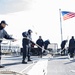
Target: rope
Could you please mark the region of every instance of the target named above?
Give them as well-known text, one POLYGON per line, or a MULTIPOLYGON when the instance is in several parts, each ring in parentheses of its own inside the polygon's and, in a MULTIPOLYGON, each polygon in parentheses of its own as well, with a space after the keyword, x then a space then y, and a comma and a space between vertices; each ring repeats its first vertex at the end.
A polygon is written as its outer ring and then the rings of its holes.
MULTIPOLYGON (((38 47, 42 49, 43 49, 42 47, 37 44, 29 38, 25 37, 22 38, 24 38, 31 41, 32 42, 38 47)), ((45 50, 46 49, 44 49, 44 50, 45 50)))
MULTIPOLYGON (((37 44, 29 38, 25 37, 22 38, 24 38, 31 41, 32 42, 38 47, 42 49, 43 49, 42 47, 37 44)), ((13 41, 13 39, 6 39, 2 38, 4 39, 0 38, 1 41, 13 41)), ((19 40, 21 39, 16 39, 19 40)), ((45 50, 46 49, 44 49, 44 50, 45 50)))

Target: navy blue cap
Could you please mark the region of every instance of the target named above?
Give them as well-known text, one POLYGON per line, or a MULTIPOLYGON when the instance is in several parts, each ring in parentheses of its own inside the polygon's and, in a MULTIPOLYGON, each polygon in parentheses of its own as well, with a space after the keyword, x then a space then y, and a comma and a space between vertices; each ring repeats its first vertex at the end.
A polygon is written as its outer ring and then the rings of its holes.
POLYGON ((2 25, 2 23, 6 25, 8 25, 3 19, 1 22, 2 25))

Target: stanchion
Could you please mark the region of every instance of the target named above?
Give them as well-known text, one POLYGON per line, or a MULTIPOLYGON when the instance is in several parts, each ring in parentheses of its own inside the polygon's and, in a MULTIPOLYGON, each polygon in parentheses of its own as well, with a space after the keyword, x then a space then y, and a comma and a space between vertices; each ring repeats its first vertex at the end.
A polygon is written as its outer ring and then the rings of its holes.
POLYGON ((5 66, 1 65, 1 59, 0 62, 0 68, 5 68, 3 67, 5 66))
POLYGON ((4 68, 4 67, 1 63, 1 43, 0 45, 0 68, 4 68))

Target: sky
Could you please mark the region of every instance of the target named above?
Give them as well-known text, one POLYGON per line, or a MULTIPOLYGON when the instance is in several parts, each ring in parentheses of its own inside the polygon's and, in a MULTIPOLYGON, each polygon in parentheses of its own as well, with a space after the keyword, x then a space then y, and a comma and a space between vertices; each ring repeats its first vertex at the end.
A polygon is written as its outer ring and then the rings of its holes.
MULTIPOLYGON (((18 44, 21 45, 22 39, 22 32, 29 30, 27 29, 32 29, 33 33, 32 34, 32 39, 35 43, 36 41, 40 35, 41 36, 44 41, 48 39, 49 39, 51 43, 57 43, 58 45, 58 47, 60 47, 61 39, 60 23, 60 14, 59 9, 61 9, 61 11, 68 11, 75 12, 75 7, 74 9, 75 3, 75 1, 73 0, 0 0, 0 21, 3 20, 5 20, 8 24, 8 25, 5 29, 11 36, 12 34, 14 38, 18 39, 18 41, 14 42, 14 44, 18 44)), ((75 18, 73 18, 63 21, 62 16, 61 14, 62 24, 62 26, 63 40, 68 39, 68 40, 72 37, 70 36, 75 36, 75 31, 74 33, 75 29, 74 27, 75 23, 75 18)))

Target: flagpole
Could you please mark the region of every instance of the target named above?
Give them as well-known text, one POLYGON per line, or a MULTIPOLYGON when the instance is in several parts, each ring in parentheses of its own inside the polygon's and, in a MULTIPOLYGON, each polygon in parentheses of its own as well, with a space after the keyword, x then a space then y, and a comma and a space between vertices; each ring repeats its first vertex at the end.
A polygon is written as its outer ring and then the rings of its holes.
POLYGON ((62 24, 61 13, 61 9, 59 9, 60 17, 60 26, 61 38, 61 43, 63 41, 63 37, 62 30, 62 24))

